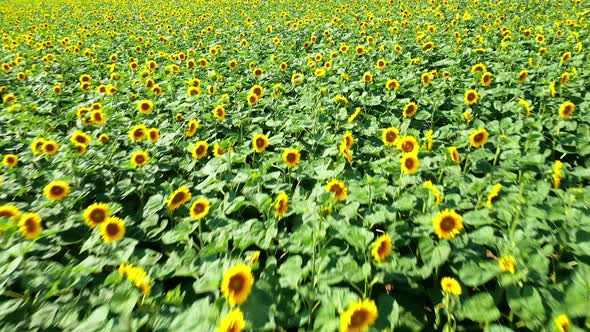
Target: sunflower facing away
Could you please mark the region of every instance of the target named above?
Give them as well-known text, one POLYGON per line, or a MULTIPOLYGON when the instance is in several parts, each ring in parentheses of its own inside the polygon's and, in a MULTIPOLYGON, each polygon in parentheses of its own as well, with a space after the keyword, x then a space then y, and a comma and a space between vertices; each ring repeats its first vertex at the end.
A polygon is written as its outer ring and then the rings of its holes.
POLYGON ((42 231, 41 221, 41 217, 36 213, 25 213, 20 219, 18 223, 19 229, 21 233, 27 240, 31 240, 37 237, 42 231))
POLYGON ((242 332, 246 325, 242 311, 238 307, 228 313, 221 321, 219 326, 216 332, 242 332))
POLYGON ((432 221, 435 231, 439 239, 449 239, 453 238, 460 233, 463 228, 462 217, 457 213, 453 210, 446 209, 443 211, 438 213, 438 214, 432 221))
POLYGON ((489 134, 485 128, 475 129, 470 135, 469 138, 470 142, 473 147, 478 148, 485 144, 488 140, 489 134))
POLYGON ((458 296, 462 294, 462 290, 460 285, 458 281, 455 279, 451 277, 443 277, 441 281, 441 287, 443 292, 458 296))
POLYGON ((228 269, 224 273, 221 285, 221 292, 231 306, 243 304, 246 301, 252 289, 254 282, 254 277, 249 266, 243 264, 239 264, 228 269))
POLYGON ((391 255, 392 247, 391 237, 387 234, 383 234, 374 241, 371 253, 375 260, 379 263, 383 262, 385 259, 391 255))
POLYGON ((350 302, 348 308, 340 315, 340 332, 360 332, 365 330, 374 324, 378 316, 378 313, 376 305, 374 301, 370 299, 366 299, 355 302, 350 302))
POLYGON ((192 195, 189 189, 188 188, 183 186, 178 189, 171 194, 166 202, 168 209, 172 210, 176 210, 177 209, 182 205, 191 199, 192 195))
POLYGON ((68 195, 70 191, 70 187, 68 183, 64 181, 51 181, 44 189, 44 193, 46 197, 50 200, 54 201, 58 201, 64 199, 68 195))
POLYGON ((122 219, 115 217, 109 217, 104 222, 100 224, 100 233, 105 243, 109 243, 121 239, 125 234, 125 226, 122 219))
POLYGON ((85 221, 88 225, 88 226, 92 228, 102 223, 108 219, 110 215, 110 209, 108 205, 103 203, 94 203, 87 207, 83 214, 85 221))
POLYGON ((256 134, 253 139, 252 141, 253 149, 257 152, 255 153, 260 153, 264 151, 269 144, 269 140, 267 136, 263 134, 256 134))
POLYGON ((346 199, 348 191, 344 183, 336 179, 331 179, 325 187, 326 191, 334 194, 334 200, 339 201, 346 199))
POLYGON ((210 203, 207 199, 203 198, 199 198, 191 205, 190 210, 190 214, 194 219, 199 220, 203 218, 208 214, 210 207, 210 203))
POLYGON ((283 153, 283 160, 288 167, 290 168, 296 166, 300 161, 300 152, 296 149, 286 149, 283 153))
POLYGON ((274 207, 275 212, 279 220, 282 219, 282 218, 288 209, 288 197, 286 193, 285 192, 281 192, 278 196, 275 202, 274 207))

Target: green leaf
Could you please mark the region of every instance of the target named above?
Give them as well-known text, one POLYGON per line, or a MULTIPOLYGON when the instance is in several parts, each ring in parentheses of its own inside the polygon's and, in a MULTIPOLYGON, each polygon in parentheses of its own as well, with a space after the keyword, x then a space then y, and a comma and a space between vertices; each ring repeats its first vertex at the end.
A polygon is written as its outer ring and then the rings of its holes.
POLYGON ((164 208, 166 200, 162 195, 158 194, 151 196, 145 204, 143 208, 143 218, 146 218, 157 213, 164 208))
POLYGON ((280 286, 287 288, 296 289, 300 281, 304 275, 304 271, 302 268, 303 261, 300 255, 290 256, 284 263, 282 263, 279 268, 278 271, 281 276, 279 279, 280 286))
POLYGON ((487 323, 498 320, 501 316, 500 312, 497 308, 492 297, 489 293, 478 293, 465 301, 461 305, 460 315, 465 318, 469 319, 473 321, 483 323, 487 323))

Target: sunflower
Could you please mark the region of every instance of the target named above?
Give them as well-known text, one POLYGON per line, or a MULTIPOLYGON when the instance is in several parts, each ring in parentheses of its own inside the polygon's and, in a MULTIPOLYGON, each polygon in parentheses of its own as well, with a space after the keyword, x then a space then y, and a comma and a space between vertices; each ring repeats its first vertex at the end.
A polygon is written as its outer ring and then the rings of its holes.
POLYGON ((43 146, 45 142, 45 139, 41 138, 36 138, 31 144, 30 146, 33 153, 33 154, 38 155, 43 153, 43 146))
POLYGON ((240 305, 246 301, 252 289, 254 282, 254 277, 249 266, 243 264, 239 264, 228 269, 224 273, 221 285, 221 293, 228 301, 229 305, 240 305))
POLYGON ((323 68, 319 68, 315 70, 314 75, 314 76, 318 77, 322 77, 325 76, 326 72, 327 71, 323 68))
POLYGON ((132 154, 131 160, 132 164, 136 166, 137 167, 141 167, 147 164, 149 157, 148 153, 144 151, 137 151, 132 154))
POLYGON ((253 147, 256 152, 256 153, 260 153, 264 151, 267 147, 269 144, 269 140, 267 136, 263 134, 256 134, 253 139, 252 142, 253 147))
POLYGON ((405 136, 401 138, 400 138, 397 145, 398 149, 402 150, 403 154, 409 153, 413 153, 417 154, 419 150, 419 145, 416 140, 413 136, 405 136))
POLYGON ((147 129, 145 125, 141 124, 135 126, 130 130, 128 135, 133 141, 138 142, 142 141, 146 136, 147 129))
POLYGON ((502 188, 502 185, 499 183, 495 185, 494 186, 488 196, 487 199, 486 205, 489 207, 491 207, 494 201, 496 201, 500 192, 502 188))
POLYGON ((253 75, 258 78, 259 78, 264 74, 264 70, 261 68, 254 68, 253 71, 253 75))
POLYGON ((102 110, 95 110, 90 113, 90 117, 93 123, 97 125, 104 125, 106 121, 105 118, 104 114, 102 110))
POLYGON ((125 226, 122 219, 115 217, 108 217, 104 222, 100 224, 100 233, 105 243, 109 243, 121 239, 125 234, 125 226))
POLYGON ((404 106, 403 111, 403 116, 407 118, 413 117, 416 114, 418 107, 416 103, 412 101, 404 106))
POLYGON ((281 192, 278 196, 275 202, 274 207, 275 212, 279 220, 281 219, 288 209, 288 197, 286 193, 285 192, 281 192))
POLYGON ((432 80, 432 76, 431 78, 430 73, 423 73, 421 76, 421 81, 423 86, 429 86, 432 80))
POLYGON ((393 89, 398 90, 400 86, 400 83, 395 79, 389 79, 388 81, 387 79, 385 86, 387 90, 391 90, 393 89))
POLYGON ((387 234, 383 234, 374 241, 371 253, 375 260, 379 263, 383 262, 385 259, 391 255, 392 247, 391 237, 387 234))
POLYGON ((365 83, 371 83, 373 80, 373 75, 369 72, 365 72, 362 77, 362 81, 365 83))
POLYGON ((566 101, 560 105, 559 112, 559 116, 564 119, 567 119, 572 116, 575 110, 575 106, 572 102, 568 101, 566 101))
POLYGON ((401 161, 401 168, 404 173, 409 174, 414 174, 417 170, 419 166, 420 162, 418 157, 416 153, 407 153, 402 156, 401 161))
POLYGON ((157 128, 149 128, 147 132, 147 136, 148 136, 151 142, 156 143, 159 139, 160 136, 159 131, 157 128))
POLYGON ((108 219, 110 215, 110 209, 108 205, 103 203, 93 203, 85 209, 83 214, 85 221, 89 227, 93 228, 98 225, 102 223, 108 219))
POLYGON ((555 325, 557 329, 557 331, 561 332, 565 332, 569 330, 572 325, 572 323, 566 314, 562 314, 557 317, 554 320, 555 325))
POLYGON ((458 296, 462 294, 462 290, 460 285, 458 281, 455 279, 451 277, 443 277, 441 281, 441 287, 444 293, 447 293, 458 296))
POLYGON ((465 103, 469 105, 471 105, 475 104, 478 100, 479 96, 476 90, 468 90, 465 92, 464 99, 465 103))
POLYGON ((481 77, 480 82, 482 86, 487 87, 491 85, 492 83, 492 77, 493 77, 492 73, 488 72, 485 72, 481 77))
POLYGON ((360 45, 355 48, 355 53, 357 56, 361 56, 365 54, 366 52, 365 48, 362 46, 360 45))
POLYGON ((295 86, 301 86, 304 82, 305 77, 304 76, 302 73, 297 72, 293 74, 291 78, 291 84, 295 86))
POLYGON ((242 312, 238 307, 228 313, 221 321, 219 326, 216 332, 241 332, 245 329, 246 323, 244 319, 244 316, 242 312))
POLYGON ((196 143, 192 150, 192 154, 193 158, 198 159, 200 159, 206 156, 208 151, 208 143, 205 141, 201 140, 196 143))
POLYGON ((564 52, 560 58, 561 63, 565 63, 569 61, 571 58, 571 52, 565 52, 565 54, 564 52))
POLYGON ((354 139, 352 133, 349 131, 347 131, 344 135, 343 137, 343 141, 346 146, 348 149, 352 148, 352 147, 354 143, 354 139))
POLYGON ((264 93, 264 89, 261 85, 255 84, 257 85, 252 86, 249 93, 257 95, 258 97, 262 97, 264 93))
POLYGON ((353 115, 352 113, 348 119, 348 122, 351 123, 360 115, 362 109, 360 108, 362 107, 357 107, 354 112, 353 115))
POLYGON ((190 214, 194 219, 199 220, 203 218, 208 214, 210 207, 210 203, 207 199, 201 198, 199 198, 191 205, 190 210, 190 214))
POLYGON ((201 95, 201 91, 200 88, 193 86, 191 86, 187 88, 187 96, 191 97, 194 96, 201 95))
POLYGON ((193 137, 196 133, 197 129, 199 128, 199 124, 198 120, 194 119, 191 119, 187 125, 185 132, 186 136, 189 137, 193 137))
POLYGON ((521 98, 518 100, 518 104, 522 106, 525 109, 527 117, 528 116, 530 116, 531 112, 531 107, 529 103, 525 100, 521 98))
POLYGON ((477 72, 485 72, 487 67, 483 64, 481 63, 479 63, 472 66, 471 71, 472 74, 475 74, 477 72))
POLYGON ((570 74, 568 72, 564 72, 560 77, 559 83, 561 84, 559 85, 565 85, 569 82, 570 78, 570 74))
POLYGON ((554 189, 558 189, 560 186, 562 175, 563 164, 560 160, 556 160, 553 168, 553 172, 552 176, 553 184, 554 189))
POLYGON ((463 224, 461 215, 460 215, 453 210, 446 209, 443 211, 438 213, 436 217, 432 219, 433 227, 434 225, 435 232, 440 239, 451 239, 458 235, 463 228, 463 224))
POLYGON ((105 144, 109 141, 110 137, 106 134, 101 134, 99 137, 99 142, 100 140, 101 144, 105 144))
POLYGON ((7 94, 3 96, 3 103, 8 104, 6 103, 15 102, 17 100, 16 96, 13 94, 7 94))
POLYGON ((13 205, 8 204, 6 205, 0 205, 0 218, 7 218, 11 219, 14 223, 16 223, 21 214, 21 212, 17 207, 13 205))
POLYGON ((429 180, 423 183, 423 186, 427 189, 431 191, 435 197, 435 204, 438 205, 441 203, 442 203, 442 197, 439 189, 429 180))
POLYGON ((515 272, 516 260, 511 256, 502 256, 498 261, 500 269, 503 272, 507 271, 514 275, 515 272))
POLYGON ((183 186, 178 189, 171 194, 167 200, 166 204, 167 204, 168 209, 172 210, 176 210, 177 209, 182 205, 191 199, 192 196, 190 190, 186 187, 183 186))
POLYGON ((456 147, 455 148, 454 146, 449 148, 449 154, 452 161, 456 163, 460 163, 460 155, 456 147))
POLYGON ((223 150, 220 145, 221 144, 215 143, 213 149, 213 153, 214 157, 220 157, 224 154, 223 150))
POLYGON ((378 69, 383 69, 387 66, 387 62, 383 59, 378 59, 375 66, 378 69))
POLYGON ((75 144, 80 144, 87 145, 90 143, 91 139, 88 135, 83 132, 79 131, 77 131, 73 133, 70 138, 70 142, 74 143, 75 144))
POLYGON ((43 150, 45 154, 51 155, 55 154, 59 150, 59 146, 55 141, 51 140, 47 140, 43 145, 43 150))
POLYGON ((290 168, 296 166, 300 161, 300 152, 296 149, 286 149, 283 153, 283 160, 288 167, 290 168))
POLYGON ((224 109, 223 105, 219 105, 214 108, 213 113, 214 117, 221 121, 225 119, 226 114, 225 107, 224 109))
POLYGON ((25 213, 20 219, 18 223, 19 228, 21 233, 27 240, 31 240, 37 237, 42 231, 41 221, 41 217, 36 213, 25 213))
POLYGON ((378 313, 376 305, 374 301, 370 299, 367 299, 356 302, 350 302, 348 308, 340 315, 340 332, 361 332, 365 330, 369 327, 374 324, 378 316, 378 313))
POLYGON ((528 78, 529 74, 529 72, 528 71, 523 69, 523 70, 520 71, 518 75, 519 79, 519 82, 523 82, 528 78))
POLYGON ((8 167, 14 167, 17 165, 18 161, 18 156, 14 154, 8 154, 3 157, 3 164, 8 167))
POLYGON ((68 195, 70 191, 70 187, 68 183, 64 181, 51 181, 48 185, 44 187, 44 193, 46 197, 50 200, 54 201, 58 201, 64 199, 68 195))
POLYGON ((348 192, 348 191, 344 183, 336 179, 333 179, 327 183, 325 187, 326 191, 334 194, 334 200, 339 201, 346 199, 348 192))
POLYGON ((485 128, 482 128, 475 130, 471 133, 469 137, 471 145, 476 148, 478 148, 482 146, 487 142, 489 135, 489 134, 485 128))
POLYGON ((400 134, 398 129, 394 127, 390 127, 385 129, 384 129, 382 133, 382 139, 383 143, 387 146, 396 146, 400 137, 400 134))
POLYGON ((154 107, 154 105, 152 101, 148 100, 140 100, 137 104, 138 111, 144 114, 149 114, 153 111, 154 107))

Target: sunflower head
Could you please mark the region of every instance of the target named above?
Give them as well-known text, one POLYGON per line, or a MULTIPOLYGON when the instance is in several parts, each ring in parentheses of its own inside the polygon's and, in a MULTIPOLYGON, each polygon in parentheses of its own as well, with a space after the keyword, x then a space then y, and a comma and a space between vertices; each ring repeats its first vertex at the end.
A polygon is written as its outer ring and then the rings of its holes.
POLYGON ((413 117, 416 113, 418 109, 418 107, 416 103, 415 102, 411 102, 404 106, 403 111, 403 116, 407 118, 413 117))
POLYGON ((91 139, 88 135, 83 132, 79 131, 75 131, 70 138, 70 141, 75 144, 80 144, 87 145, 90 143, 91 139))
POLYGON ((575 110, 575 105, 570 101, 566 101, 560 105, 559 112, 559 116, 564 119, 567 119, 573 115, 575 110))
POLYGON ((288 209, 288 197, 286 193, 285 192, 281 192, 278 196, 277 198, 274 206, 275 212, 279 220, 281 219, 288 209))
POLYGON ((366 299, 355 302, 350 302, 348 308, 340 315, 340 332, 350 332, 363 331, 374 324, 378 316, 378 313, 376 305, 374 301, 370 299, 366 299))
POLYGON ((25 213, 20 219, 18 225, 21 233, 27 240, 31 240, 37 237, 42 231, 41 221, 41 217, 36 213, 25 213))
POLYGON ((177 209, 182 205, 191 199, 192 195, 190 191, 187 187, 180 187, 180 188, 174 191, 169 197, 167 201, 167 205, 168 209, 172 210, 176 210, 177 209))
POLYGON ((47 140, 43 145, 43 152, 49 155, 51 155, 55 154, 59 150, 59 146, 56 141, 51 140, 47 140))
POLYGON ((30 146, 33 153, 33 154, 38 155, 43 153, 43 146, 45 142, 45 139, 41 138, 36 138, 31 144, 30 146))
POLYGON ((21 212, 17 207, 13 205, 8 204, 6 205, 0 205, 0 218, 7 218, 11 219, 15 225, 17 221, 21 214, 21 212))
POLYGON ((143 151, 137 151, 132 154, 131 159, 131 163, 137 167, 141 167, 147 164, 149 157, 147 152, 143 151))
POLYGON ((18 155, 12 154, 8 154, 3 157, 3 164, 8 167, 15 167, 18 163, 18 155))
POLYGON ((190 214, 194 219, 199 220, 203 218, 208 214, 210 207, 210 203, 207 199, 203 198, 199 198, 191 205, 190 210, 190 214))
POLYGON ((449 148, 449 155, 452 161, 456 163, 460 163, 460 155, 456 147, 453 146, 449 148))
POLYGON ((471 133, 469 138, 470 142, 473 147, 478 148, 485 144, 488 140, 489 134, 485 128, 481 128, 476 130, 475 130, 471 133))
POLYGON ((260 153, 264 151, 267 147, 269 144, 269 140, 267 136, 263 134, 256 134, 253 138, 252 142, 253 148, 256 152, 256 153, 260 153))
POLYGON ((458 281, 455 279, 451 277, 443 277, 441 281, 441 288, 444 293, 446 293, 458 296, 462 294, 462 290, 460 285, 458 281))
POLYGON ((419 144, 418 144, 416 139, 412 136, 403 136, 398 142, 398 149, 403 150, 401 151, 405 154, 410 153, 418 153, 419 149, 419 144))
POLYGON ((436 235, 441 239, 451 239, 460 233, 463 228, 463 224, 461 215, 460 215, 453 210, 446 209, 443 211, 438 213, 438 214, 432 221, 436 235))
POLYGON ((110 217, 100 224, 100 233, 105 243, 109 243, 121 239, 125 234, 125 226, 122 219, 115 217, 110 217))
POLYGON ((214 117, 218 119, 219 120, 224 120, 226 115, 226 112, 224 107, 222 106, 224 105, 219 105, 214 108, 213 113, 214 117))
POLYGON ((382 133, 382 140, 385 146, 395 146, 397 145, 400 134, 398 129, 394 127, 391 127, 384 129, 382 133))
POLYGON ((502 257, 498 259, 500 270, 504 272, 507 271, 513 274, 515 273, 516 261, 513 256, 502 256, 502 257))
POLYGON ((378 263, 382 262, 391 255, 392 248, 392 244, 390 236, 388 234, 384 234, 377 238, 373 245, 371 253, 374 258, 378 263))
POLYGON ((348 192, 348 191, 344 183, 336 179, 333 179, 327 183, 325 187, 326 191, 334 194, 334 200, 339 201, 346 199, 348 192))
POLYGON ((221 321, 217 331, 220 332, 241 332, 245 329, 246 323, 244 316, 242 312, 238 307, 228 313, 221 321))
POLYGON ((191 119, 188 123, 186 128, 185 133, 187 137, 192 137, 196 134, 198 127, 199 129, 199 124, 198 120, 194 119, 191 119))
POLYGON ((259 99, 259 96, 253 93, 249 93, 247 97, 247 102, 249 106, 252 106, 256 105, 259 99))
POLYGON ((46 197, 50 200, 54 201, 58 201, 64 199, 68 195, 70 191, 70 187, 68 183, 64 181, 51 181, 44 189, 44 193, 46 197))
POLYGON ((348 149, 352 148, 352 147, 354 143, 354 139, 352 133, 349 131, 347 131, 344 135, 343 137, 343 141, 346 146, 348 149))
POLYGON ((400 86, 400 83, 395 79, 389 79, 388 81, 387 79, 385 86, 387 90, 391 90, 393 89, 398 90, 400 86))
POLYGON ((156 128, 149 128, 147 134, 151 142, 155 143, 159 140, 160 134, 158 129, 156 128))
POLYGON ((148 100, 140 100, 137 104, 138 111, 144 114, 149 114, 153 111, 154 107, 154 105, 152 101, 148 100))
POLYGON ((103 203, 94 203, 87 207, 83 214, 85 221, 88 225, 88 226, 92 228, 103 223, 105 221, 110 217, 110 209, 108 205, 103 203))
POLYGON ((205 141, 198 141, 195 145, 192 150, 192 154, 193 158, 198 159, 204 158, 207 154, 208 150, 208 143, 205 141))
POLYGON ((416 153, 407 153, 402 156, 401 161, 401 168, 403 172, 410 175, 415 173, 418 169, 420 162, 418 157, 416 153))
POLYGON ((476 90, 468 90, 465 92, 464 99, 465 103, 469 105, 473 105, 474 104, 478 101, 479 96, 476 90))
POLYGON ((561 332, 565 332, 569 330, 572 325, 572 323, 566 314, 562 314, 560 315, 554 319, 554 321, 557 331, 561 332))
POLYGON ((243 264, 239 264, 230 268, 225 271, 223 277, 221 284, 221 290, 222 294, 227 300, 230 305, 240 305, 246 301, 251 291, 254 281, 254 277, 249 266, 243 264))
POLYGON ((286 149, 283 153, 283 160, 288 167, 293 167, 297 165, 300 161, 300 152, 296 149, 286 149))
POLYGON ((432 76, 431 78, 430 73, 423 73, 421 76, 421 81, 423 86, 429 86, 432 80, 432 76))
POLYGON ((487 87, 491 85, 493 76, 492 73, 488 72, 485 72, 481 77, 480 81, 482 86, 487 87))
POLYGON ((146 136, 147 132, 147 129, 145 125, 141 124, 142 125, 137 125, 132 128, 129 133, 129 136, 133 141, 138 142, 142 141, 146 136))

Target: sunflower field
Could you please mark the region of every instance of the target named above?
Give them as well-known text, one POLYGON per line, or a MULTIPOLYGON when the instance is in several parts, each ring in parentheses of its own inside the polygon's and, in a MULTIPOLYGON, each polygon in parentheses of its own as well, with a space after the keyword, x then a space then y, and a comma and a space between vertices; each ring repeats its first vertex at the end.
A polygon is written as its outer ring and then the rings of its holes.
POLYGON ((0 2, 0 331, 484 331, 590 331, 590 11, 587 1, 397 0, 217 0, 94 0, 16 0, 0 2))

